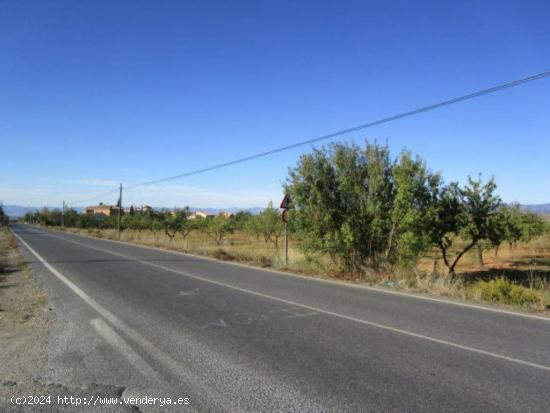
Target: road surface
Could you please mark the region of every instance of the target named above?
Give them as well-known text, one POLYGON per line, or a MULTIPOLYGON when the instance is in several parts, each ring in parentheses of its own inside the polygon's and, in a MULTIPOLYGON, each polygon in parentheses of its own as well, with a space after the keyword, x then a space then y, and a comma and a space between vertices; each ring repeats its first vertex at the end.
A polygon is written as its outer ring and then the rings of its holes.
POLYGON ((58 319, 48 347, 49 357, 43 379, 52 383, 123 385, 124 396, 189 397, 190 405, 177 407, 173 411, 395 412, 550 412, 550 323, 549 319, 381 291, 251 268, 188 255, 20 225, 13 226, 24 255, 48 291, 58 319))

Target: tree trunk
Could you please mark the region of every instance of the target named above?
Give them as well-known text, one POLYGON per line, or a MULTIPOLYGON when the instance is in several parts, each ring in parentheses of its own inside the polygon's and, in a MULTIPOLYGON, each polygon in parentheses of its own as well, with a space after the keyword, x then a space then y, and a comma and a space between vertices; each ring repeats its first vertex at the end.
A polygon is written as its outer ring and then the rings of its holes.
POLYGON ((515 253, 514 255, 514 250, 516 245, 515 242, 511 242, 509 243, 510 255, 512 257, 514 257, 515 253))
POLYGON ((388 260, 389 260, 390 255, 393 248, 393 239, 396 227, 396 224, 394 223, 391 228, 388 239, 388 244, 387 249, 385 255, 385 259, 388 260))
POLYGON ((455 268, 459 261, 465 253, 466 253, 477 244, 478 240, 474 238, 471 243, 466 246, 456 257, 452 264, 449 268, 449 275, 455 275, 455 268))
POLYGON ((477 248, 478 253, 478 257, 479 265, 482 267, 484 267, 483 250, 483 249, 479 244, 477 248))
POLYGON ((439 242, 438 244, 442 254, 443 261, 445 265, 449 270, 449 274, 451 271, 451 266, 447 256, 447 249, 442 242, 439 242))

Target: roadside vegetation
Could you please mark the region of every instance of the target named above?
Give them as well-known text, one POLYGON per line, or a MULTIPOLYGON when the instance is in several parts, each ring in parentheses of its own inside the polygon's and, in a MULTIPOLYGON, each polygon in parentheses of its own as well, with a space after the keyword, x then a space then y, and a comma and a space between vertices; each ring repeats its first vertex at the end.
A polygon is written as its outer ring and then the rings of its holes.
MULTIPOLYGON (((270 204, 259 216, 242 211, 231 217, 191 218, 189 208, 173 211, 131 211, 122 217, 121 240, 306 274, 314 274, 454 297, 518 305, 534 310, 550 309, 550 245, 549 222, 544 217, 524 211, 517 205, 504 204, 496 193, 497 186, 493 179, 470 178, 466 184, 445 183, 441 175, 431 171, 423 160, 405 151, 393 159, 386 145, 368 144, 363 148, 353 145, 335 144, 303 155, 289 173, 283 189, 292 199, 293 207, 289 214, 289 265, 284 264, 284 228, 279 211, 270 204)), ((69 209, 64 216, 65 229, 111 239, 118 239, 116 217, 94 217, 69 209)), ((24 216, 26 222, 56 227, 61 225, 61 211, 42 211, 24 216)))
POLYGON ((2 203, 0 203, 0 227, 4 227, 8 225, 9 223, 9 217, 5 214, 2 203))

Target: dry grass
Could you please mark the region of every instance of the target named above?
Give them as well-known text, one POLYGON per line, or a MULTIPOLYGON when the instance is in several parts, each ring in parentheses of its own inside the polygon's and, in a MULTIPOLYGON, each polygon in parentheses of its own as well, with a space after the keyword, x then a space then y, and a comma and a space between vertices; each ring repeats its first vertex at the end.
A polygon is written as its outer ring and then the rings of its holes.
POLYGON ((0 332, 19 323, 24 323, 31 318, 35 317, 36 313, 41 311, 46 304, 46 295, 35 281, 29 268, 25 265, 22 257, 17 249, 17 244, 12 233, 5 228, 0 228, 0 332))
MULTIPOLYGON (((304 274, 318 274, 322 268, 326 268, 327 260, 317 263, 309 259, 299 250, 296 241, 289 240, 289 265, 285 267, 285 259, 284 240, 281 241, 277 247, 272 243, 267 243, 244 232, 239 231, 229 235, 224 239, 223 244, 219 246, 205 235, 196 231, 184 239, 179 233, 172 240, 162 232, 128 230, 121 233, 120 240, 138 244, 183 252, 225 260, 246 263, 257 266, 281 270, 287 270, 304 274)), ((66 228, 65 231, 84 234, 114 240, 118 239, 117 231, 112 229, 97 230, 93 229, 89 230, 66 228)))
MULTIPOLYGON (((467 273, 489 269, 510 270, 530 270, 542 272, 546 272, 550 271, 550 234, 547 234, 528 243, 519 243, 513 248, 503 244, 499 249, 497 257, 495 249, 486 250, 483 254, 484 265, 480 266, 477 249, 470 250, 462 259, 457 266, 457 272, 462 273, 467 273)), ((419 270, 432 271, 434 258, 437 259, 437 269, 443 271, 443 264, 437 252, 437 251, 419 261, 419 270)))

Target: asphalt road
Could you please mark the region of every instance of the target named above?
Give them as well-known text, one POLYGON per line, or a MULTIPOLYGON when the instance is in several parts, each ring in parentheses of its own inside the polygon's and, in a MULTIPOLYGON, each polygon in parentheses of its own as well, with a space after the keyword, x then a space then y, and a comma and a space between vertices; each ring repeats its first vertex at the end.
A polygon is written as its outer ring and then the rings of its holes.
POLYGON ((43 379, 52 383, 117 385, 125 388, 124 396, 189 397, 190 404, 173 410, 191 411, 378 412, 550 412, 550 320, 470 306, 288 275, 132 245, 18 225, 13 227, 25 257, 47 288, 58 318, 48 346, 49 358, 43 379))

